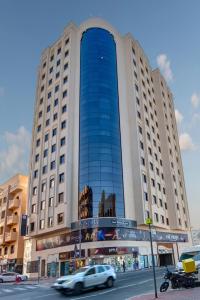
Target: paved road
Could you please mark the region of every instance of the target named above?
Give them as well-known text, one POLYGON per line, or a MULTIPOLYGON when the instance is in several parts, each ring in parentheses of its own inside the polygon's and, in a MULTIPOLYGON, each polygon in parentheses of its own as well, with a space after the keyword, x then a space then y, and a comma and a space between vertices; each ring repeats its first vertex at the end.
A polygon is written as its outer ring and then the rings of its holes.
MULTIPOLYGON (((81 296, 74 296, 70 295, 66 296, 61 295, 49 286, 47 285, 17 285, 12 285, 0 284, 0 298, 7 300, 38 300, 42 299, 46 300, 61 300, 65 299, 72 300, 79 300, 83 299, 94 300, 102 300, 103 298, 111 300, 123 300, 128 299, 133 296, 149 292, 154 290, 153 281, 153 275, 151 270, 143 270, 145 271, 128 272, 124 274, 119 274, 116 282, 114 287, 110 289, 101 288, 92 290, 88 292, 84 292, 81 296)), ((159 288, 160 284, 163 272, 163 268, 156 271, 157 282, 159 288)))

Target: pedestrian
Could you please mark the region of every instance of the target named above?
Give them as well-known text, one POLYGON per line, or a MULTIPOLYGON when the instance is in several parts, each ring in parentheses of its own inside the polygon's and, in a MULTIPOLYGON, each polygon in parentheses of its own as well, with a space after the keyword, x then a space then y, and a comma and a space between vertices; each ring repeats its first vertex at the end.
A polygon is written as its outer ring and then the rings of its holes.
POLYGON ((124 260, 122 265, 123 267, 123 272, 125 272, 126 268, 125 262, 124 260))

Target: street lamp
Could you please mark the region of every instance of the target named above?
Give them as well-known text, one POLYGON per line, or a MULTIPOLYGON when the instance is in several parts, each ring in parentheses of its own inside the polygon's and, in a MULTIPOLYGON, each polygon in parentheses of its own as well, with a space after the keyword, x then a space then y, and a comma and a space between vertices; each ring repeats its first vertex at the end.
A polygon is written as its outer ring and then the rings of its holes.
POLYGON ((41 256, 38 256, 38 283, 39 285, 40 275, 40 264, 41 256))
POLYGON ((157 293, 156 275, 155 272, 155 263, 153 251, 152 235, 151 227, 152 223, 152 219, 151 218, 147 218, 146 220, 146 224, 149 226, 150 242, 151 250, 152 262, 153 272, 154 282, 155 298, 158 298, 157 293))

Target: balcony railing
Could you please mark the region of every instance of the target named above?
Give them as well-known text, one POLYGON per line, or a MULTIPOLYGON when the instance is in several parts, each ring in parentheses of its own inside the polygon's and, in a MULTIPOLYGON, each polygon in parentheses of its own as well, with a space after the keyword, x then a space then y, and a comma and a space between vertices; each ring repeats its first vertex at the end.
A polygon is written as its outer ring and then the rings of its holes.
POLYGON ((13 232, 5 233, 5 242, 11 242, 16 241, 17 237, 17 233, 12 231, 13 232))
POLYGON ((9 200, 9 204, 8 208, 10 209, 14 209, 19 207, 19 199, 17 198, 13 198, 15 199, 9 200))
POLYGON ((13 216, 8 216, 7 219, 7 225, 17 224, 19 220, 18 216, 16 215, 11 215, 13 216))

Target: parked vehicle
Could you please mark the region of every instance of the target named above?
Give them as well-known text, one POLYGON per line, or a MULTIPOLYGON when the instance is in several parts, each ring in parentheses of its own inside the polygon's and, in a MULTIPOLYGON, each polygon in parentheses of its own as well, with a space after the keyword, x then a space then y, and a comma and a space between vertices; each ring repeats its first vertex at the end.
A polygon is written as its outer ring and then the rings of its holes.
POLYGON ((168 288, 171 281, 171 287, 172 289, 183 288, 181 287, 187 288, 191 288, 195 287, 195 282, 196 278, 193 273, 185 274, 187 273, 181 272, 183 273, 177 272, 171 272, 167 267, 164 276, 165 281, 161 284, 160 288, 160 292, 164 292, 167 291, 168 288))
POLYGON ((1 273, 0 276, 0 283, 7 282, 14 282, 16 281, 16 277, 17 277, 21 280, 19 281, 24 281, 28 280, 28 276, 27 275, 23 275, 18 273, 12 272, 3 272, 5 273, 1 273))
POLYGON ((176 266, 176 269, 179 271, 183 271, 183 268, 182 261, 186 259, 192 258, 195 262, 196 268, 200 267, 200 245, 196 245, 196 246, 189 247, 185 249, 184 250, 181 254, 179 261, 176 266))
POLYGON ((75 296, 76 295, 80 294, 83 290, 88 289, 99 286, 104 285, 109 288, 111 288, 114 284, 115 279, 116 281, 116 274, 112 266, 108 265, 96 265, 94 266, 89 266, 83 267, 74 272, 74 274, 66 276, 64 276, 56 280, 52 287, 54 288, 61 293, 66 294, 69 292, 74 292, 75 296))

